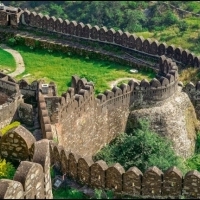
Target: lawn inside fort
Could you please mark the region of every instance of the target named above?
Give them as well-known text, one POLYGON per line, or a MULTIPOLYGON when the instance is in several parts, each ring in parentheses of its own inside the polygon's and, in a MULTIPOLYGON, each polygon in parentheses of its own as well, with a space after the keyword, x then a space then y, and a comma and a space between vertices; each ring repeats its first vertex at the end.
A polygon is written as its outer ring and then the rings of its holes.
POLYGON ((0 59, 0 66, 1 70, 5 70, 10 72, 15 70, 16 66, 15 61, 12 55, 9 53, 5 51, 0 48, 0 57, 4 59, 0 59))
MULTIPOLYGON (((109 82, 123 77, 139 79, 140 80, 144 79, 151 80, 156 74, 150 69, 146 70, 139 70, 139 73, 133 74, 130 73, 131 67, 118 64, 110 61, 106 61, 95 59, 87 58, 79 56, 66 53, 56 52, 48 52, 48 50, 39 49, 33 50, 28 47, 24 46, 16 46, 11 48, 16 50, 20 53, 23 58, 25 66, 25 72, 16 77, 17 80, 24 79, 30 83, 37 79, 44 79, 47 83, 51 81, 55 82, 57 85, 59 94, 66 91, 70 84, 72 75, 76 74, 81 77, 84 77, 88 80, 93 82, 95 86, 95 93, 97 94, 104 91, 109 88, 109 82), (30 74, 29 77, 25 75, 30 74)), ((6 61, 4 65, 7 65, 6 61)))

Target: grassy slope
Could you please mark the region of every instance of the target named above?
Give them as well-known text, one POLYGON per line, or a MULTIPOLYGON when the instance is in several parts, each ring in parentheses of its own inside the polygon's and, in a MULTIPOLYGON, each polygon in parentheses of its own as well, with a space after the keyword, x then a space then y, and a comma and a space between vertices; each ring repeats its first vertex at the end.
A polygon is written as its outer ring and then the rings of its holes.
POLYGON ((9 53, 0 48, 0 59, 1 57, 0 62, 0 70, 5 69, 10 71, 8 72, 14 71, 16 67, 16 64, 14 59, 12 55, 9 53))
POLYGON ((179 28, 175 25, 171 26, 166 29, 162 31, 146 32, 139 32, 135 34, 138 35, 142 35, 145 39, 148 38, 156 39, 160 42, 164 42, 168 44, 168 45, 173 44, 177 47, 182 47, 183 49, 187 49, 196 54, 196 55, 200 55, 200 22, 199 24, 200 19, 196 17, 190 17, 185 20, 188 25, 188 29, 186 31, 180 32, 179 28))
POLYGON ((99 60, 89 59, 85 59, 84 57, 76 56, 70 56, 66 54, 56 53, 49 53, 45 50, 39 50, 35 51, 31 50, 27 47, 23 46, 18 46, 14 48, 20 52, 24 60, 26 68, 25 72, 17 77, 15 77, 19 80, 26 74, 32 74, 24 79, 30 82, 36 79, 43 79, 48 82, 53 81, 57 84, 58 88, 59 94, 66 91, 68 85, 70 87, 71 80, 71 76, 76 74, 81 77, 86 77, 89 81, 93 81, 95 85, 96 93, 102 92, 109 88, 108 82, 124 77, 131 77, 142 80, 144 78, 149 80, 153 78, 155 74, 151 72, 145 72, 141 71, 137 74, 131 74, 129 71, 131 68, 127 66, 123 66, 112 62, 108 62, 99 60))

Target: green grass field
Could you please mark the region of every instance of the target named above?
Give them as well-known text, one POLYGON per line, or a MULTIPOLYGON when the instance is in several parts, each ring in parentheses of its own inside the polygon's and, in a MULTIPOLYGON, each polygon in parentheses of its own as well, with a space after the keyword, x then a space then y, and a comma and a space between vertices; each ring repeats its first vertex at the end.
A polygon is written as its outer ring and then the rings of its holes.
POLYGON ((0 70, 6 70, 10 72, 14 71, 16 68, 16 64, 14 59, 12 55, 9 53, 5 51, 1 48, 0 49, 0 70))
POLYGON ((54 52, 50 54, 48 51, 40 49, 34 51, 25 46, 17 46, 13 48, 20 52, 24 60, 25 66, 25 72, 17 77, 15 78, 18 80, 22 79, 24 75, 31 74, 23 79, 27 80, 30 83, 37 79, 44 79, 48 83, 53 80, 57 85, 58 90, 59 94, 66 91, 68 87, 71 83, 71 76, 76 74, 82 78, 83 77, 87 78, 88 81, 92 81, 95 85, 95 90, 96 94, 104 91, 109 88, 109 82, 115 80, 119 78, 127 77, 131 77, 142 80, 143 79, 151 80, 156 74, 150 70, 146 71, 141 71, 137 74, 132 74, 129 72, 131 68, 127 66, 122 66, 122 65, 111 62, 94 59, 87 59, 83 57, 72 55, 70 56, 66 54, 54 52))
POLYGON ((174 44, 176 48, 177 47, 182 47, 183 49, 187 49, 196 54, 196 55, 200 55, 200 32, 199 34, 200 25, 199 21, 200 19, 196 17, 189 17, 183 20, 188 24, 188 26, 187 30, 183 31, 180 31, 179 27, 177 25, 173 25, 161 31, 154 31, 154 33, 146 31, 144 32, 139 32, 135 34, 138 36, 142 36, 146 39, 147 38, 156 39, 160 42, 164 42, 168 45, 174 44))

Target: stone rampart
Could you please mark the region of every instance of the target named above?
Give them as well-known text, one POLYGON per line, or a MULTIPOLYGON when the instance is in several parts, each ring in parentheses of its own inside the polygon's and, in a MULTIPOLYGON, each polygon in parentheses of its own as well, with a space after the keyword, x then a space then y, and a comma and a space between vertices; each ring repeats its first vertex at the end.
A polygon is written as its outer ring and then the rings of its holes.
POLYGON ((197 113, 197 118, 200 119, 200 82, 199 80, 196 84, 192 83, 193 82, 188 83, 183 87, 183 91, 187 93, 191 101, 192 102, 195 109, 196 115, 197 113))
MULTIPOLYGON (((116 137, 120 133, 125 132, 127 119, 130 111, 129 107, 139 106, 143 107, 152 104, 156 104, 156 102, 165 100, 176 92, 178 83, 178 74, 176 65, 170 65, 170 61, 166 61, 166 66, 168 67, 166 71, 162 71, 162 64, 160 73, 164 76, 159 76, 158 79, 155 78, 149 82, 147 80, 143 80, 140 82, 135 82, 131 79, 128 84, 122 84, 118 87, 114 86, 111 90, 107 90, 101 94, 99 94, 95 98, 93 84, 89 82, 84 78, 80 78, 77 76, 72 76, 71 86, 66 93, 63 93, 60 99, 57 103, 58 114, 57 118, 56 129, 58 137, 58 141, 69 151, 80 154, 82 156, 95 154, 99 149, 116 137)), ((43 103, 45 108, 47 99, 45 98, 43 103)))
POLYGON ((9 124, 13 121, 18 119, 17 110, 18 106, 23 100, 21 97, 21 92, 20 94, 19 86, 12 77, 9 76, 0 72, 0 129, 9 124))
POLYGON ((1 179, 0 182, 0 197, 3 199, 35 198, 42 199, 40 198, 53 199, 52 193, 50 173, 50 166, 56 165, 57 169, 59 169, 62 174, 67 176, 82 184, 87 185, 92 188, 105 189, 110 189, 117 193, 130 194, 128 195, 135 196, 162 197, 178 198, 182 195, 186 198, 200 198, 200 174, 198 171, 194 170, 187 172, 184 177, 178 168, 174 166, 163 172, 155 166, 149 168, 142 173, 138 168, 133 166, 126 170, 118 163, 113 164, 112 166, 108 166, 107 163, 102 160, 94 162, 91 156, 83 157, 75 153, 69 152, 64 149, 63 146, 56 144, 55 142, 44 139, 33 144, 33 153, 31 157, 31 161, 21 161, 21 162, 14 176, 13 180, 1 179))
MULTIPOLYGON (((105 188, 134 195, 165 196, 172 196, 177 197, 180 195, 190 198, 200 198, 199 184, 200 174, 195 170, 187 173, 184 178, 180 171, 176 167, 172 167, 165 172, 163 172, 156 167, 151 167, 143 173, 135 167, 131 167, 129 170, 125 171, 121 165, 117 163, 110 167, 102 160, 94 163, 91 156, 106 144, 116 137, 119 133, 124 132, 125 129, 130 106, 144 106, 157 101, 161 101, 165 100, 176 92, 178 83, 178 69, 174 60, 182 63, 187 66, 200 67, 200 58, 188 51, 180 48, 176 48, 172 45, 168 46, 164 43, 160 43, 132 34, 103 27, 87 25, 73 21, 64 20, 35 13, 24 10, 19 19, 20 25, 37 28, 41 30, 63 34, 64 36, 112 44, 120 47, 124 47, 151 55, 161 56, 159 65, 160 69, 158 76, 150 81, 144 80, 140 82, 136 82, 132 80, 127 84, 122 84, 100 94, 95 99, 94 92, 94 86, 86 80, 75 76, 72 77, 72 85, 67 92, 58 97, 53 92, 52 96, 45 96, 41 87, 41 83, 34 82, 29 85, 23 80, 19 82, 19 87, 23 95, 36 98, 38 105, 38 111, 43 137, 52 140, 52 133, 51 122, 56 125, 60 146, 52 143, 49 151, 49 140, 42 140, 33 144, 33 151, 32 162, 22 160, 13 180, 0 180, 0 185, 2 189, 0 192, 0 198, 52 198, 51 183, 49 170, 50 164, 57 164, 60 168, 63 174, 71 177, 80 182, 95 188, 105 188), (166 59, 165 55, 172 59, 166 59), (51 109, 52 104, 54 109, 51 109)), ((44 48, 53 48, 64 51, 72 50, 81 54, 90 52, 76 47, 75 48, 59 43, 24 36, 26 46, 32 46, 36 45, 36 41, 40 41, 40 45, 44 48)), ((185 90, 196 104, 198 103, 198 85, 189 84, 185 88, 185 90)), ((13 89, 14 83, 10 83, 8 79, 0 75, 0 86, 11 91, 16 91, 13 89)), ((130 61, 113 55, 114 61, 126 62, 130 64, 130 61)), ((10 107, 10 111, 15 112, 17 101, 10 107)), ((1 125, 3 126, 11 121, 8 120, 1 125)), ((0 25, 5 25, 0 19, 0 25)), ((98 55, 102 52, 94 52, 98 55)), ((3 103, 2 108, 7 106, 3 103)), ((106 55, 108 58, 113 56, 106 55)))
POLYGON ((114 44, 118 46, 125 47, 153 55, 160 55, 158 56, 164 55, 177 61, 182 63, 187 66, 200 67, 200 57, 196 56, 191 52, 186 49, 186 51, 180 47, 176 47, 173 45, 167 45, 164 43, 160 43, 156 40, 149 39, 145 39, 141 36, 136 36, 135 34, 131 34, 127 32, 123 32, 120 30, 116 31, 113 29, 108 29, 105 27, 92 26, 89 24, 84 25, 82 22, 79 23, 75 21, 64 20, 59 18, 57 20, 53 15, 52 17, 45 15, 44 17, 41 13, 37 14, 36 12, 31 12, 27 10, 24 10, 20 17, 20 24, 23 25, 37 28, 41 30, 46 31, 55 32, 63 34, 67 36, 72 36, 76 38, 85 39, 93 41, 97 41, 105 43, 114 44))
POLYGON ((102 160, 94 162, 91 157, 82 157, 74 153, 65 151, 63 147, 47 140, 42 140, 34 143, 34 153, 31 161, 22 161, 19 166, 14 176, 13 180, 1 179, 0 184, 1 188, 0 192, 0 196, 2 199, 37 198, 41 199, 42 198, 52 199, 52 194, 50 174, 50 166, 55 164, 60 170, 62 174, 72 178, 78 182, 85 184, 93 188, 114 190, 114 192, 128 194, 134 196, 141 196, 139 195, 154 197, 158 196, 167 197, 174 197, 178 198, 182 195, 187 198, 200 198, 199 184, 200 174, 197 170, 189 171, 184 177, 178 168, 174 167, 171 167, 164 172, 154 166, 149 168, 143 173, 136 167, 132 167, 125 171, 123 167, 118 163, 109 166, 102 160))
POLYGON ((36 81, 34 81, 30 84, 28 84, 25 80, 21 79, 22 80, 18 81, 19 88, 21 92, 21 93, 24 97, 25 98, 34 97, 32 98, 37 99, 36 95, 37 97, 38 82, 36 81))
POLYGON ((7 102, 1 105, 0 106, 0 129, 4 127, 12 122, 16 120, 18 120, 18 115, 17 113, 18 105, 21 103, 19 102, 23 102, 23 99, 15 99, 11 102, 7 102))
POLYGON ((17 84, 6 80, 0 79, 0 90, 5 93, 11 96, 12 95, 19 92, 19 86, 17 84))
POLYGON ((0 180, 0 198, 3 199, 53 199, 51 182, 50 173, 50 158, 49 145, 49 141, 44 139, 33 144, 34 153, 33 154, 32 161, 21 161, 14 176, 13 180, 3 179, 0 180))
POLYGON ((148 168, 145 172, 141 172, 137 167, 130 167, 126 172, 124 169, 118 162, 109 167, 103 160, 101 160, 94 162, 91 157, 81 157, 80 155, 70 152, 65 151, 63 147, 52 142, 50 144, 51 159, 52 163, 56 164, 60 169, 62 174, 65 174, 70 177, 83 184, 85 184, 93 188, 106 189, 110 189, 116 192, 122 192, 125 194, 129 194, 133 196, 141 196, 139 195, 154 197, 179 197, 182 195, 186 198, 199 198, 200 196, 199 186, 200 174, 198 171, 194 170, 187 172, 184 177, 180 170, 176 167, 171 167, 164 172, 155 166, 148 168))

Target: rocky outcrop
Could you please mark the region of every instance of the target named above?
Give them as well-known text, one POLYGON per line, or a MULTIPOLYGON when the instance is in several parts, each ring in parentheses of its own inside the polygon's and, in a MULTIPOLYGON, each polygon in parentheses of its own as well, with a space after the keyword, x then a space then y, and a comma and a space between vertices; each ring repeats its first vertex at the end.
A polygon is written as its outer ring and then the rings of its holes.
POLYGON ((199 121, 197 120, 194 108, 187 94, 183 92, 181 87, 179 87, 177 92, 172 96, 166 100, 162 102, 158 102, 155 106, 142 108, 135 110, 135 109, 130 113, 127 125, 127 129, 135 128, 139 119, 144 118, 149 120, 151 129, 160 135, 169 138, 173 142, 173 146, 176 153, 178 155, 185 157, 185 158, 191 156, 194 152, 195 144, 196 132, 199 128, 199 121))

